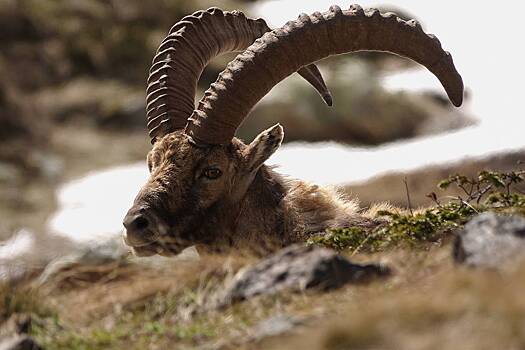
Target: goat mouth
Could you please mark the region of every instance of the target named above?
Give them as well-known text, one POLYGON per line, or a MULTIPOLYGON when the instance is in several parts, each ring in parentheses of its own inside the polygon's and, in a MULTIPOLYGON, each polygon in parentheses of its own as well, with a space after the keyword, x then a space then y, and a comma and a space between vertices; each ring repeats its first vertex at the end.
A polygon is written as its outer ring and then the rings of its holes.
POLYGON ((177 245, 156 241, 148 244, 137 246, 132 246, 131 249, 132 253, 137 256, 142 257, 152 256, 157 254, 159 255, 168 257, 178 255, 183 249, 177 245))
POLYGON ((122 231, 122 237, 125 244, 131 247, 142 247, 147 246, 159 240, 160 234, 154 232, 149 230, 138 234, 127 230, 122 231))

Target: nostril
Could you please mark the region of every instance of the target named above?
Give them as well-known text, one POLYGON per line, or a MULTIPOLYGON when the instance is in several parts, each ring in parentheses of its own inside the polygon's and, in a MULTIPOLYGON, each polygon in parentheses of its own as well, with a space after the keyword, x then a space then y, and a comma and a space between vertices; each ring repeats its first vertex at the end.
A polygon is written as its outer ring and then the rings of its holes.
POLYGON ((133 221, 133 227, 138 230, 144 230, 149 227, 149 222, 147 218, 143 216, 137 216, 133 221))

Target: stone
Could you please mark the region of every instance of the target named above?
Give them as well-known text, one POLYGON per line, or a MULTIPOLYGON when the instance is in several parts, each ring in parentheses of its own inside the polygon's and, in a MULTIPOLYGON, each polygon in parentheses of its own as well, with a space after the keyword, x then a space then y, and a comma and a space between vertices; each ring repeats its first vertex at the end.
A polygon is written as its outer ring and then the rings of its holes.
POLYGON ((32 320, 31 316, 29 314, 19 313, 15 313, 10 316, 6 321, 1 324, 0 329, 0 339, 9 335, 20 334, 27 334, 29 331, 31 326, 32 320))
POLYGON ((27 229, 22 229, 15 233, 8 239, 0 243, 0 282, 13 281, 18 280, 24 277, 30 269, 30 266, 33 266, 39 262, 32 259, 35 254, 33 249, 35 245, 36 237, 35 233, 27 229), (25 256, 30 257, 29 261, 23 258, 25 256))
POLYGON ((518 215, 499 215, 493 212, 486 212, 476 216, 467 223, 462 231, 457 236, 453 246, 453 257, 456 262, 470 266, 480 267, 497 268, 503 264, 523 255, 525 251, 525 218, 518 215))
MULTIPOLYGON (((69 254, 59 256, 52 260, 47 264, 37 280, 37 284, 44 284, 59 272, 72 266, 79 265, 89 265, 93 266, 106 264, 117 261, 125 263, 125 258, 128 254, 128 250, 124 245, 119 237, 114 237, 98 244, 95 242, 90 242, 90 244, 80 244, 71 248, 73 249, 69 254)), ((55 235, 54 240, 58 239, 55 235)))
POLYGON ((43 349, 34 339, 27 335, 20 335, 16 334, 18 335, 13 335, 9 337, 5 337, 0 339, 0 350, 39 350, 43 349))
POLYGON ((248 299, 258 295, 273 294, 283 290, 288 290, 298 292, 310 289, 316 289, 320 291, 324 291, 340 287, 345 284, 363 282, 372 278, 387 276, 391 272, 387 267, 376 264, 357 264, 353 263, 333 250, 313 246, 299 245, 293 245, 283 249, 254 265, 239 271, 225 288, 217 303, 221 306, 248 299))
POLYGON ((43 348, 32 338, 27 334, 31 326, 31 319, 30 315, 24 314, 14 314, 0 326, 0 350, 39 350, 43 348))
POLYGON ((248 341, 252 342, 261 340, 265 338, 278 336, 290 332, 295 328, 304 324, 303 319, 299 317, 285 314, 279 314, 263 320, 255 325, 251 332, 250 336, 248 337, 248 341))

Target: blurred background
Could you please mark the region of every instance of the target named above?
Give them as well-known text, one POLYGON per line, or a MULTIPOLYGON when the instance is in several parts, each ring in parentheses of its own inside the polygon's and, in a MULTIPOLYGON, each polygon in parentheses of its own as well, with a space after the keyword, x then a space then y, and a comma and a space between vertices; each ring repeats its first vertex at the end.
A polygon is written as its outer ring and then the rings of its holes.
MULTIPOLYGON (((151 61, 159 44, 171 26, 185 15, 216 5, 225 10, 242 9, 247 15, 266 18, 271 27, 279 27, 302 12, 325 11, 334 2, 346 9, 351 3, 319 0, 305 3, 289 0, 276 1, 96 0, 0 0, 0 72, 3 78, 0 83, 0 238, 6 247, 22 229, 40 235, 53 232, 70 238, 83 235, 87 241, 119 232, 122 216, 147 175, 144 159, 150 147, 145 126, 145 83, 151 61)), ((426 30, 435 33, 453 56, 466 84, 466 102, 462 108, 452 108, 436 78, 413 62, 389 54, 365 53, 334 57, 320 62, 320 68, 334 97, 334 107, 326 107, 313 89, 294 75, 277 86, 256 107, 239 132, 239 137, 249 142, 261 130, 279 122, 285 127, 285 145, 269 162, 280 165, 284 173, 316 182, 340 185, 350 194, 358 194, 364 204, 387 200, 399 205, 406 205, 403 179, 408 173, 414 205, 429 204, 425 194, 434 190, 436 181, 457 170, 471 175, 481 168, 494 167, 502 170, 515 167, 518 160, 523 160, 523 112, 520 108, 517 74, 523 61, 522 46, 507 56, 509 42, 519 46, 512 36, 517 21, 508 20, 495 26, 485 26, 490 9, 461 4, 430 4, 407 0, 391 5, 364 0, 361 4, 395 12, 405 19, 417 18, 426 30)), ((197 99, 235 55, 225 55, 214 60, 201 77, 197 99)), ((517 15, 506 12, 506 18, 517 15)))

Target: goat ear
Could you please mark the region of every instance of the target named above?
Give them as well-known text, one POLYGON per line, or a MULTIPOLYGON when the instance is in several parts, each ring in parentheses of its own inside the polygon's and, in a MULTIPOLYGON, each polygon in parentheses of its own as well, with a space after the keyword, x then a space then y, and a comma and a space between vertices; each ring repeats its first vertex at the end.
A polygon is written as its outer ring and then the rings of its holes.
POLYGON ((245 161, 247 162, 248 168, 251 171, 257 170, 279 147, 283 141, 284 135, 283 127, 278 123, 270 128, 263 131, 249 144, 245 151, 245 161))

